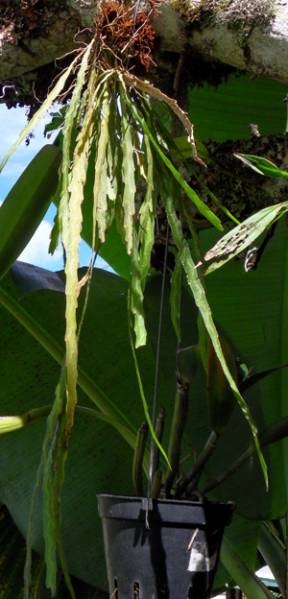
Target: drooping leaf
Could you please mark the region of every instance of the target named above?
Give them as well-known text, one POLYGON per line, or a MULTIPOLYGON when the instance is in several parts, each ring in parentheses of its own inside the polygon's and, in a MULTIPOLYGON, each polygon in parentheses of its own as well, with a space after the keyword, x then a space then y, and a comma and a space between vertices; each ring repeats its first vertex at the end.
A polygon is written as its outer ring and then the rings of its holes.
POLYGON ((137 348, 145 345, 147 336, 145 324, 143 301, 144 300, 140 265, 139 256, 138 241, 139 237, 135 229, 133 232, 133 241, 131 261, 132 268, 132 272, 130 288, 130 296, 128 306, 133 316, 134 321, 135 347, 137 348))
POLYGON ((124 187, 122 202, 124 235, 126 243, 127 253, 130 255, 132 251, 133 241, 133 235, 135 208, 135 194, 136 190, 135 171, 134 156, 133 131, 127 113, 127 97, 122 90, 121 98, 122 114, 122 149, 123 155, 122 176, 124 187))
POLYGON ((261 466, 266 484, 268 484, 267 467, 260 448, 258 439, 257 428, 251 416, 250 411, 244 399, 241 394, 226 362, 219 339, 218 333, 213 320, 211 310, 207 300, 204 287, 198 275, 197 270, 192 258, 189 246, 183 234, 182 227, 175 210, 172 188, 167 187, 165 196, 163 199, 169 224, 179 253, 179 258, 186 276, 188 284, 191 290, 214 348, 216 354, 221 364, 225 376, 249 426, 253 437, 257 453, 261 466))
MULTIPOLYGON (((110 109, 109 130, 107 152, 107 167, 108 171, 107 188, 107 193, 109 200, 112 204, 116 203, 118 194, 121 195, 121 185, 120 181, 121 177, 121 165, 119 141, 118 137, 120 116, 118 112, 117 99, 117 89, 116 82, 113 80, 113 86, 110 95, 110 109)), ((109 226, 113 221, 114 214, 112 213, 109 219, 109 226)))
POLYGON ((199 314, 197 319, 198 339, 199 351, 203 367, 205 372, 207 373, 208 369, 208 356, 209 340, 209 336, 203 320, 203 317, 199 314))
POLYGON ((219 230, 222 230, 223 228, 219 219, 198 196, 196 192, 191 188, 171 161, 161 148, 157 140, 149 128, 145 119, 137 109, 133 103, 130 108, 136 119, 141 125, 143 132, 145 132, 156 152, 159 156, 162 163, 164 163, 172 175, 196 207, 199 212, 214 226, 219 230))
POLYGON ((108 218, 112 219, 114 215, 108 214, 108 185, 109 177, 108 170, 107 153, 109 141, 109 129, 110 99, 109 88, 105 82, 104 86, 102 104, 99 108, 98 113, 98 118, 101 123, 99 136, 97 142, 97 152, 95 164, 93 211, 93 224, 92 247, 95 251, 95 242, 96 222, 98 227, 99 237, 100 242, 104 244, 108 218))
POLYGON ((140 246, 139 257, 139 265, 143 289, 144 289, 147 276, 151 267, 151 254, 154 243, 155 213, 155 198, 154 169, 153 157, 148 137, 144 136, 146 152, 147 166, 145 178, 146 178, 146 191, 144 199, 139 211, 139 242, 140 246))
POLYGON ((86 80, 86 74, 88 67, 89 58, 92 48, 92 43, 90 43, 86 49, 83 56, 74 87, 71 99, 67 110, 65 114, 65 118, 63 130, 62 159, 61 196, 59 210, 59 215, 60 225, 62 226, 63 213, 67 207, 69 198, 69 177, 73 147, 72 140, 73 130, 75 130, 77 125, 77 114, 79 118, 79 108, 81 97, 81 93, 86 80))
MULTIPOLYGON (((61 200, 60 208, 62 209, 62 231, 63 243, 66 254, 65 272, 66 276, 65 292, 66 296, 66 307, 65 314, 66 322, 65 345, 65 363, 67 375, 66 382, 67 397, 65 435, 69 437, 73 425, 74 411, 77 403, 78 351, 77 313, 79 289, 78 284, 79 248, 82 225, 82 203, 84 199, 84 189, 93 128, 94 107, 92 101, 87 109, 77 141, 73 157, 73 166, 69 188, 69 199, 68 204, 61 200)), ((88 63, 83 62, 79 71, 79 79, 84 86, 84 79, 88 63)), ((88 62, 89 54, 86 56, 88 62)))
POLYGON ((57 576, 57 554, 59 551, 59 543, 61 539, 60 524, 60 498, 58 494, 58 484, 62 488, 64 473, 63 467, 67 454, 64 448, 59 448, 59 443, 60 437, 59 432, 65 423, 63 416, 65 412, 65 370, 62 369, 61 377, 56 388, 55 399, 51 411, 47 420, 47 428, 42 449, 41 463, 40 467, 43 472, 43 480, 42 484, 43 494, 43 525, 45 545, 46 585, 54 596, 56 592, 57 576), (60 476, 60 482, 57 480, 60 476), (57 469, 55 473, 55 465, 57 469))
MULTIPOLYGON (((284 363, 287 353, 285 329, 286 301, 286 241, 287 231, 284 220, 278 224, 274 235, 262 258, 258 268, 247 277, 240 262, 231 262, 206 279, 207 292, 219 330, 231 341, 238 362, 254 366, 261 371, 269 368, 272 360, 279 364, 284 363), (223 293, 223 289, 229 289, 229 293, 223 293), (267 295, 267 288, 272 291, 267 295)), ((286 467, 286 441, 273 445, 263 451, 269 469, 270 491, 266 491, 255 453, 249 461, 230 478, 211 493, 213 500, 223 500, 230 498, 237 502, 239 511, 250 518, 265 517, 285 512, 287 499, 284 472, 286 467), (242 493, 241 489, 246 490, 246 495, 242 493), (273 492, 277 487, 277 493, 273 492)), ((249 405, 260 431, 286 414, 285 403, 288 370, 284 368, 262 379, 256 384, 245 392, 245 398, 249 405)), ((231 465, 250 443, 248 428, 236 407, 227 428, 218 443, 216 452, 205 468, 205 480, 201 486, 202 492, 213 478, 231 465)), ((192 425, 191 438, 197 439, 197 452, 200 451, 209 433, 209 418, 201 393, 205 379, 199 375, 197 383, 194 379, 194 409, 195 425, 192 425), (200 434, 199 422, 205 410, 205 436, 200 434)), ((201 232, 202 241, 201 246, 203 252, 212 245, 217 235, 210 230, 201 232)))

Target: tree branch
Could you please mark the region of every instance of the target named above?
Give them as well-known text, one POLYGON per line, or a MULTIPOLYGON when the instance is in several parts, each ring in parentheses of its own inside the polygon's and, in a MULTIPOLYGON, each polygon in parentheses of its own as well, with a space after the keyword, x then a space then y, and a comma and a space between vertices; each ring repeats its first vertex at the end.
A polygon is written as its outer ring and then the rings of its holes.
MULTIPOLYGON (((161 50, 180 53, 188 43, 203 57, 222 62, 255 74, 259 74, 288 83, 288 3, 281 0, 214 0, 161 0, 158 14, 153 23, 161 40, 161 50), (267 7, 272 8, 267 13, 267 7)), ((57 3, 47 0, 52 18, 48 26, 38 33, 25 36, 25 44, 13 34, 13 21, 7 25, 3 16, 8 7, 0 8, 0 82, 13 81, 18 77, 26 74, 40 66, 50 63, 75 47, 75 35, 81 28, 92 26, 98 0, 66 0, 65 9, 62 2, 57 3)))
MULTIPOLYGON (((267 11, 267 0, 234 0, 230 14, 220 10, 211 25, 207 25, 199 29, 193 29, 188 41, 202 56, 225 63, 240 69, 246 70, 251 73, 268 77, 286 83, 288 82, 288 64, 287 60, 288 40, 288 3, 276 0, 274 4, 273 14, 265 21, 265 11, 267 11), (258 19, 255 11, 255 21, 252 16, 249 21, 249 10, 256 6, 258 1, 262 4, 262 21, 260 11, 258 19)), ((221 0, 215 0, 216 10, 221 4, 221 0)), ((192 4, 193 0, 188 0, 192 4)))
MULTIPOLYGON (((3 82, 10 80, 14 81, 18 77, 30 72, 43 65, 51 63, 76 47, 75 36, 79 28, 79 22, 73 14, 62 8, 54 15, 48 27, 44 28, 42 33, 34 36, 31 31, 31 36, 26 35, 25 39, 19 39, 12 22, 9 26, 3 26, 0 30, 0 81, 3 82)), ((0 20, 2 15, 0 7, 0 20)))

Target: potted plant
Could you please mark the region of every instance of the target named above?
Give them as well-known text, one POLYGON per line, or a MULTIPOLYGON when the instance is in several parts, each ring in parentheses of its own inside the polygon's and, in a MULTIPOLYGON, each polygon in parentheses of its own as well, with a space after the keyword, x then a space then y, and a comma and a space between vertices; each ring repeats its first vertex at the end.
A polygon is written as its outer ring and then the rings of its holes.
MULTIPOLYGON (((172 426, 171 447, 179 444, 174 466, 169 459, 174 479, 170 480, 170 471, 163 480, 170 495, 174 481, 176 495, 195 493, 195 482, 202 493, 209 484, 198 477, 201 472, 209 479, 209 466, 217 456, 218 444, 213 456, 211 439, 220 438, 218 446, 231 430, 230 419, 240 419, 232 414, 236 398, 252 431, 254 442, 248 452, 257 455, 253 468, 260 464, 262 491, 266 472, 257 432, 246 404, 236 383, 238 376, 235 357, 238 353, 224 339, 220 342, 211 313, 202 278, 205 267, 199 254, 195 229, 198 212, 217 229, 222 227, 218 216, 187 183, 183 170, 179 169, 180 157, 169 132, 163 130, 155 105, 159 102, 171 109, 185 127, 194 159, 205 169, 197 150, 190 121, 175 101, 133 73, 123 64, 111 65, 107 59, 107 47, 98 46, 103 31, 110 35, 111 21, 123 28, 129 9, 117 4, 107 2, 105 19, 99 17, 97 35, 77 56, 58 81, 40 112, 31 122, 31 128, 61 91, 73 72, 77 71, 73 91, 63 124, 62 159, 60 174, 60 206, 52 240, 52 250, 61 230, 66 256, 65 274, 66 318, 65 352, 59 343, 63 330, 63 312, 55 308, 63 299, 50 292, 63 290, 63 276, 48 277, 46 273, 21 267, 14 269, 14 275, 23 285, 23 290, 35 290, 20 304, 15 297, 15 288, 9 279, 2 285, 0 297, 1 303, 61 366, 61 375, 57 385, 54 404, 12 419, 3 417, 1 424, 4 431, 20 428, 44 415, 49 414, 32 507, 36 505, 36 490, 41 489, 43 500, 43 515, 48 587, 55 593, 57 555, 61 562, 69 587, 69 575, 61 545, 59 498, 64 479, 64 468, 73 452, 73 440, 70 436, 75 416, 89 417, 102 426, 114 427, 110 440, 116 460, 118 443, 126 443, 126 466, 131 457, 127 447, 136 448, 141 406, 136 400, 135 371, 128 383, 123 375, 127 364, 131 373, 131 358, 127 359, 128 349, 126 326, 126 300, 128 295, 134 363, 150 433, 159 450, 164 454, 165 439, 161 445, 142 390, 140 371, 150 394, 155 365, 152 348, 155 341, 155 330, 163 318, 146 304, 146 319, 154 319, 154 326, 145 326, 143 296, 149 301, 159 284, 159 277, 150 277, 150 264, 163 262, 163 247, 171 253, 172 287, 172 319, 175 331, 164 324, 168 352, 162 356, 166 381, 161 380, 159 398, 167 392, 167 421, 171 415, 171 389, 175 389, 175 363, 177 336, 181 338, 177 373, 181 388, 191 383, 181 359, 187 357, 192 370, 191 386, 194 392, 200 388, 201 408, 210 406, 210 424, 205 424, 202 435, 209 429, 209 443, 195 442, 197 457, 188 478, 178 481, 181 436, 172 426), (95 252, 104 254, 117 245, 126 248, 130 273, 129 287, 115 276, 98 273, 89 284, 95 252), (78 275, 78 246, 81 230, 81 206, 84 214, 83 232, 90 242, 94 253, 90 269, 78 275), (91 302, 80 299, 87 318, 80 326, 87 334, 80 336, 76 315, 79 293, 86 283, 91 302), (76 383, 97 408, 92 410, 83 403, 77 404, 76 383), (113 345, 107 345, 107 322, 121 333, 113 345), (188 289, 194 295, 194 301, 182 294, 181 273, 186 276, 188 289), (101 346, 91 362, 91 338, 101 338, 101 346), (210 402, 204 402, 206 369, 210 402), (50 301, 51 332, 47 331, 48 305, 50 301), (50 298, 41 311, 41 293, 50 298), (147 349, 134 350, 145 343, 146 335, 150 341, 147 349), (185 348, 198 344, 190 357, 185 348), (196 333, 197 313, 199 313, 199 339, 196 333), (107 370, 103 369, 103 355, 106 351, 107 370), (80 368, 77 362, 78 343, 80 343, 80 368), (97 376, 91 376, 97 359, 97 376), (121 404, 116 402, 121 384, 121 404), (178 200, 180 187, 185 193, 178 200), (196 353, 198 368, 193 368, 196 353), (121 372, 117 371, 117 360, 121 365, 121 372), (107 393, 108 386, 115 401, 107 393), (181 334, 179 313, 182 320, 181 334)), ((28 535, 28 548, 41 546, 41 534, 35 536, 27 512, 19 514, 18 525, 28 535)), ((247 222, 233 238, 232 251, 227 251, 228 242, 224 240, 221 247, 226 257, 241 251, 247 242, 247 222)), ((145 14, 139 12, 136 33, 142 36, 145 22, 147 39, 153 40, 153 32, 145 14)), ((16 253, 3 244, 3 274, 14 261, 16 253)), ((18 212, 13 208, 1 222, 4 230, 9 222, 10 232, 18 223, 18 212)), ((287 209, 285 205, 270 210, 268 223, 287 209)), ((49 374, 56 383, 57 375, 51 364, 41 372, 44 380, 49 374)), ((136 45, 138 58, 149 60, 151 47, 146 45, 143 56, 136 45)), ((187 430, 200 421, 196 409, 189 420, 187 430)), ((259 227, 248 227, 250 243, 259 233, 259 227)), ((244 435, 243 447, 234 446, 238 462, 247 440, 244 435)), ((267 440, 279 439, 286 434, 283 426, 280 432, 267 440)), ((6 500, 13 512, 13 500, 7 489, 6 500)), ((110 50, 117 51, 117 44, 112 34, 110 50)), ((27 225, 30 217, 27 209, 21 222, 27 225)), ((86 444, 84 424, 81 444, 86 444)), ((147 469, 147 458, 143 455, 143 467, 147 469)), ((33 357, 40 358, 38 345, 33 357)), ((210 579, 203 592, 207 593, 211 583, 210 579)), ((141 479, 141 467, 134 471, 141 479)), ((220 255, 214 247, 213 259, 220 255)), ((164 298, 158 287, 157 297, 164 298)), ((19 460, 24 459, 18 446, 19 460)), ((205 231, 200 241, 205 245, 205 231)), ((38 194, 36 189, 29 206, 38 194)), ((182 458, 186 457, 183 443, 182 458)))
MULTIPOLYGON (((151 442, 147 489, 143 484, 143 473, 145 469, 145 445, 149 426, 144 423, 139 430, 133 464, 134 497, 111 495, 98 495, 98 504, 103 526, 105 551, 110 593, 120 598, 136 596, 151 597, 209 597, 211 592, 217 566, 224 527, 230 522, 235 503, 215 503, 206 499, 205 492, 209 493, 232 476, 253 455, 253 445, 245 451, 209 484, 204 486, 201 477, 205 476, 205 468, 213 454, 230 419, 233 411, 233 398, 210 342, 206 349, 207 368, 206 383, 200 392, 206 397, 210 419, 211 433, 190 470, 181 475, 181 460, 183 456, 182 438, 188 416, 189 386, 197 383, 197 369, 201 370, 200 345, 177 350, 177 382, 168 453, 170 467, 163 472, 159 464, 159 449, 151 442)), ((262 447, 278 441, 288 433, 286 420, 272 428, 260 437, 262 447)), ((243 375, 239 387, 245 391, 278 369, 269 369, 258 373, 243 375)), ((237 377, 237 365, 227 341, 222 337, 221 342, 227 361, 237 377)), ((164 411, 160 410, 155 426, 157 437, 161 442, 164 426, 164 411)))

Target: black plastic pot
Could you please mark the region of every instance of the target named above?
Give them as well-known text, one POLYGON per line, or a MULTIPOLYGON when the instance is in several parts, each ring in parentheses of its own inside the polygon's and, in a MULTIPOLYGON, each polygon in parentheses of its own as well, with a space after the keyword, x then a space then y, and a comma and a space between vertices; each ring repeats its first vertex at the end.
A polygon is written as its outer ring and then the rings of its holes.
POLYGON ((145 498, 103 495, 98 495, 99 512, 102 519, 105 549, 110 595, 114 599, 205 599, 209 597, 219 557, 220 548, 224 527, 230 522, 233 509, 233 504, 219 504, 207 502, 198 502, 167 500, 149 500, 145 498))

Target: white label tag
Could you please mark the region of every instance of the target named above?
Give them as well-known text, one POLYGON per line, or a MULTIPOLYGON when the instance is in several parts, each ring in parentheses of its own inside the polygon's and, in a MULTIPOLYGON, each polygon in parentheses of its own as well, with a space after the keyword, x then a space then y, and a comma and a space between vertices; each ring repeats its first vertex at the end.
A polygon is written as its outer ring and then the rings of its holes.
POLYGON ((187 570, 191 572, 210 572, 216 566, 217 553, 212 554, 214 555, 207 556, 200 552, 203 550, 203 544, 202 544, 195 542, 191 548, 189 562, 187 570))

